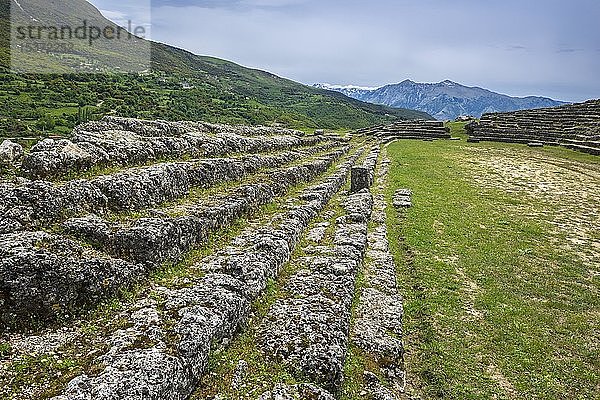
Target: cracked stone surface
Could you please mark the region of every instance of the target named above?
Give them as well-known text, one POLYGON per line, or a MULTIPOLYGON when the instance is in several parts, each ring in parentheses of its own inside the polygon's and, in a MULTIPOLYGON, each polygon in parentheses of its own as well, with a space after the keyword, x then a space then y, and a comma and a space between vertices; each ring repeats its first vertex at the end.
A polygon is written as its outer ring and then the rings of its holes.
POLYGON ((311 229, 307 235, 307 240, 318 243, 322 241, 323 240, 327 230, 329 228, 330 224, 329 222, 324 222, 317 224, 311 229))
POLYGON ((19 327, 33 320, 40 322, 66 316, 84 307, 95 304, 101 299, 114 294, 134 283, 145 273, 144 266, 108 257, 98 252, 82 246, 73 241, 43 232, 12 233, 0 236, 0 328, 19 327))
POLYGON ((251 153, 280 150, 288 150, 303 146, 313 146, 325 140, 323 136, 306 137, 302 133, 290 130, 254 129, 246 127, 224 126, 213 126, 201 123, 183 122, 145 121, 125 118, 105 117, 100 121, 92 121, 77 127, 71 140, 64 139, 58 140, 46 139, 36 144, 23 159, 22 170, 29 177, 38 179, 61 176, 74 171, 86 171, 96 166, 109 165, 128 165, 166 158, 179 158, 184 156, 199 157, 218 157, 234 153, 251 153), (258 136, 259 132, 267 135, 258 136))
MULTIPOLYGON (((309 255, 293 260, 298 269, 285 283, 283 290, 289 297, 278 299, 271 307, 259 328, 257 341, 260 348, 271 357, 282 361, 290 371, 335 394, 340 388, 343 382, 343 368, 347 351, 350 320, 350 311, 354 294, 356 274, 363 258, 367 243, 367 226, 372 210, 372 197, 369 191, 365 189, 355 194, 347 195, 343 201, 344 215, 336 220, 334 239, 332 245, 310 246, 304 250, 309 255)), ((378 148, 369 154, 367 160, 377 159, 378 148)))
POLYGON ((249 316, 251 303, 266 288, 267 280, 277 275, 282 265, 287 262, 306 228, 344 183, 358 154, 337 166, 336 171, 322 183, 306 189, 288 209, 274 216, 267 224, 248 227, 226 247, 196 264, 195 268, 204 272, 203 276, 192 280, 183 288, 155 288, 161 300, 156 304, 141 303, 138 308, 141 323, 130 316, 130 328, 115 332, 107 341, 111 349, 97 359, 105 368, 95 376, 81 375, 72 380, 64 392, 53 400, 115 400, 123 398, 145 400, 153 399, 180 400, 187 398, 206 369, 211 349, 230 342, 231 338, 249 316))
POLYGON ((20 160, 23 156, 24 152, 22 146, 7 139, 0 144, 0 166, 9 166, 7 167, 15 166, 16 162, 20 160))
POLYGON ((396 281, 396 267, 389 249, 389 243, 387 239, 385 190, 386 192, 389 161, 384 154, 377 176, 376 183, 377 191, 374 198, 373 223, 368 235, 368 245, 363 272, 364 280, 357 307, 354 311, 354 323, 351 330, 351 339, 353 343, 376 359, 379 372, 383 373, 391 384, 390 388, 384 387, 372 371, 364 371, 368 386, 363 389, 375 399, 388 400, 398 399, 399 394, 404 391, 405 381, 402 335, 403 298, 398 293, 396 281))
POLYGON ((99 240, 103 249, 113 255, 134 262, 155 265, 168 261, 175 261, 194 245, 205 240, 209 233, 229 225, 236 220, 261 206, 270 203, 275 197, 283 195, 292 187, 313 178, 320 173, 324 172, 349 149, 345 148, 328 154, 314 161, 275 172, 263 183, 243 185, 226 196, 217 196, 212 199, 211 204, 199 203, 186 207, 184 215, 177 217, 164 216, 156 218, 140 218, 132 223, 119 225, 96 221, 96 225, 90 225, 87 219, 78 219, 68 220, 63 226, 72 234, 92 241, 99 240), (110 233, 105 236, 106 226, 110 227, 110 233))
POLYGON ((316 386, 309 384, 291 385, 293 386, 279 384, 271 391, 260 396, 258 400, 335 400, 334 396, 320 388, 316 386))
POLYGON ((211 159, 183 162, 161 163, 145 167, 132 168, 87 180, 82 179, 57 184, 46 181, 32 181, 22 178, 12 183, 0 183, 0 233, 7 233, 29 229, 38 229, 50 223, 55 223, 70 217, 82 217, 86 213, 104 214, 109 210, 117 212, 138 210, 154 206, 186 196, 192 188, 206 188, 223 182, 236 180, 263 169, 281 167, 292 162, 332 148, 335 143, 331 142, 314 148, 287 152, 276 155, 250 155, 239 158, 211 159))
POLYGON ((412 207, 412 191, 408 189, 400 189, 395 192, 393 199, 393 206, 397 208, 407 208, 412 207))
MULTIPOLYGON (((17 313, 42 322, 63 315, 70 315, 94 304, 101 299, 116 294, 119 287, 124 289, 144 278, 147 273, 167 261, 176 262, 194 246, 205 241, 210 233, 227 226, 240 217, 284 194, 291 188, 324 172, 349 149, 345 148, 328 154, 311 162, 285 169, 273 174, 272 181, 258 184, 244 185, 212 206, 199 204, 197 210, 188 210, 187 215, 179 217, 160 216, 153 218, 143 218, 123 226, 108 222, 95 215, 67 220, 62 226, 65 231, 96 246, 96 256, 87 262, 91 250, 83 251, 78 243, 71 240, 62 240, 56 235, 46 236, 41 233, 23 232, 16 234, 0 234, 0 242, 4 243, 5 260, 0 261, 0 307, 5 325, 18 322, 17 313), (58 245, 46 246, 41 250, 35 247, 47 242, 49 238, 71 252, 57 252, 58 245), (36 239, 36 244, 19 244, 26 238, 39 236, 47 239, 36 239), (22 250, 23 245, 30 250, 22 250)), ((48 214, 65 212, 60 202, 53 201, 47 192, 42 196, 49 204, 48 209, 35 208, 48 214)))

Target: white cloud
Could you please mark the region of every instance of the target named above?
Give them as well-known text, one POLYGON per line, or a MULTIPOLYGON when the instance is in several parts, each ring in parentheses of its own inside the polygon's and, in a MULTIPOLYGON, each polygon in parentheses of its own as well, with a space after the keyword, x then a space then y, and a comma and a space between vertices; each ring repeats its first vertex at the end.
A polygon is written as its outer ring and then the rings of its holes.
MULTIPOLYGON (((517 95, 535 94, 548 95, 568 100, 579 100, 590 97, 600 97, 600 82, 597 78, 600 62, 597 48, 600 38, 597 22, 600 18, 600 3, 592 0, 574 0, 567 2, 556 0, 533 1, 507 0, 502 2, 422 0, 374 0, 369 2, 354 0, 298 0, 162 1, 175 6, 157 4, 153 11, 153 37, 157 40, 185 48, 199 54, 211 55, 265 70, 306 83, 322 82, 343 83, 372 87, 409 79, 420 81, 440 81, 446 79, 517 95)), ((116 0, 95 0, 108 2, 116 0)))

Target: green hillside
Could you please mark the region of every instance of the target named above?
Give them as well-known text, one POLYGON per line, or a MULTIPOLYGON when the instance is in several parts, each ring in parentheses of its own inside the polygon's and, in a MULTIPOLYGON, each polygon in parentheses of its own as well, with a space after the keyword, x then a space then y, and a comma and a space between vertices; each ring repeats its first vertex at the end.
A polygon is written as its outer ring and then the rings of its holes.
MULTIPOLYGON (((118 63, 136 64, 143 57, 144 49, 151 49, 152 68, 148 72, 131 74, 105 72, 101 74, 71 73, 48 75, 9 75, 9 1, 3 0, 0 6, 2 42, 0 42, 0 136, 35 136, 49 134, 68 134, 77 123, 111 114, 137 118, 176 120, 203 120, 213 122, 255 124, 271 124, 276 123, 295 128, 325 128, 330 129, 357 128, 400 119, 432 118, 425 113, 370 104, 351 99, 341 94, 309 87, 262 71, 246 68, 224 60, 200 56, 163 44, 138 41, 126 48, 120 42, 80 47, 70 55, 73 62, 85 62, 97 68, 118 63)), ((107 25, 111 24, 92 6, 84 0, 19 0, 24 13, 13 6, 13 15, 27 22, 31 16, 45 24, 75 23, 84 19, 107 25)), ((35 63, 56 63, 56 55, 36 54, 35 63)))

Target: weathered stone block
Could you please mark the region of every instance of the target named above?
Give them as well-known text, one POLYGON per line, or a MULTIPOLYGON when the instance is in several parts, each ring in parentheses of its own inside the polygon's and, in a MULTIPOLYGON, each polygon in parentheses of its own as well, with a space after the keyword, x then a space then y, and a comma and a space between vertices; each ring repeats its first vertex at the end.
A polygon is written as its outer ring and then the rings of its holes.
MULTIPOLYGON (((339 166, 339 170, 322 183, 309 188, 304 191, 322 195, 319 199, 304 202, 278 215, 268 225, 250 227, 233 240, 227 247, 199 262, 196 266, 207 274, 183 287, 175 289, 157 288, 162 298, 161 312, 157 312, 158 304, 151 305, 145 314, 157 315, 150 324, 139 324, 130 317, 131 328, 115 332, 108 340, 110 350, 95 360, 106 367, 94 376, 80 375, 71 381, 62 395, 53 399, 60 400, 96 399, 101 400, 134 399, 142 400, 186 400, 206 370, 210 352, 214 345, 230 341, 232 336, 247 319, 251 309, 250 304, 266 286, 268 278, 272 278, 289 259, 303 232, 310 222, 347 180, 350 167, 360 153, 339 166), (128 343, 135 343, 135 337, 149 338, 148 332, 152 332, 151 340, 142 341, 147 344, 134 349, 122 345, 124 335, 128 343)), ((307 399, 333 400, 331 396, 318 388, 301 385, 298 392, 307 399)), ((143 299, 139 307, 149 307, 143 299)))
POLYGON ((394 207, 399 208, 405 208, 412 207, 412 200, 411 202, 412 192, 408 189, 400 189, 395 192, 393 199, 393 203, 394 207))
POLYGON ((20 145, 9 140, 4 140, 0 145, 0 165, 4 165, 11 166, 12 164, 23 156, 23 149, 20 145))
POLYGON ((351 173, 351 192, 356 193, 363 189, 370 189, 371 179, 370 171, 366 168, 361 166, 357 166, 352 168, 351 173))

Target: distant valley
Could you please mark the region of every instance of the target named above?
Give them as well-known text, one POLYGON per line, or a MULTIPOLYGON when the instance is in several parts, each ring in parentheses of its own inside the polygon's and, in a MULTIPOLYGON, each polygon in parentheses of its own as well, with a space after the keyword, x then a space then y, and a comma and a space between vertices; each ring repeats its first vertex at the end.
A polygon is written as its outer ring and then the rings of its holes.
POLYGON ((532 96, 520 98, 496 93, 489 90, 477 87, 469 87, 448 80, 438 83, 418 83, 410 80, 406 80, 398 84, 387 85, 379 88, 365 88, 357 86, 345 86, 325 84, 315 84, 314 87, 340 92, 355 99, 375 104, 385 105, 396 108, 405 108, 417 110, 428 113, 439 120, 451 120, 461 115, 468 115, 479 117, 484 113, 493 112, 500 112, 558 106, 566 103, 548 98, 532 96))

